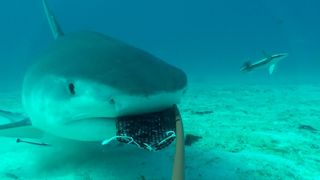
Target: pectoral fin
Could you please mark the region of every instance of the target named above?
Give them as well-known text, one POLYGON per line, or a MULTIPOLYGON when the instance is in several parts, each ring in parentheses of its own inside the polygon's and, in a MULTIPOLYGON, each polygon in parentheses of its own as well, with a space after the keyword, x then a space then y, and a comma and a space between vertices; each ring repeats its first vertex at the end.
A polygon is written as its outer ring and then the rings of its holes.
POLYGON ((274 71, 276 67, 276 64, 271 64, 269 67, 269 74, 271 75, 274 71))
POLYGON ((25 119, 20 121, 8 123, 6 124, 0 125, 0 136, 20 138, 33 138, 40 139, 43 135, 44 134, 43 131, 33 127, 29 119, 25 119))
POLYGON ((0 108, 0 116, 1 116, 11 121, 11 122, 15 122, 25 119, 25 118, 22 114, 18 113, 11 112, 2 110, 0 108))

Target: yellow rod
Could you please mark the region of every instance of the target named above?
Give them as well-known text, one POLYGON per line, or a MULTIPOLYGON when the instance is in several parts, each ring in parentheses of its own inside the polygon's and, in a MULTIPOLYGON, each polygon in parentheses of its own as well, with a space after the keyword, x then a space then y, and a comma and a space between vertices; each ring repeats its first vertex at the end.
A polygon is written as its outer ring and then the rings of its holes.
POLYGON ((173 171, 172 180, 184 180, 185 173, 184 170, 185 152, 184 151, 184 134, 183 125, 182 121, 181 116, 177 107, 178 106, 175 106, 176 112, 176 143, 175 156, 174 160, 173 171))

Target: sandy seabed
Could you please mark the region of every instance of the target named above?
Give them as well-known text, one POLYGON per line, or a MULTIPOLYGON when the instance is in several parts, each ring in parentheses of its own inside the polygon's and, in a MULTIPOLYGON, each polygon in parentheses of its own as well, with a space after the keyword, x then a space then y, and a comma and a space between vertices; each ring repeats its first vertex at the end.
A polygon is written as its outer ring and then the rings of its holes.
MULTIPOLYGON (((190 83, 188 91, 180 105, 186 134, 191 134, 203 137, 198 142, 186 147, 186 179, 194 180, 235 179, 320 179, 320 85, 307 84, 303 85, 234 85, 225 85, 203 82, 201 83, 190 83)), ((174 152, 174 144, 164 150, 157 152, 149 152, 135 148, 131 145, 121 145, 114 143, 107 146, 101 146, 96 143, 82 143, 64 140, 59 140, 59 146, 43 147, 20 143, 16 143, 14 138, 8 138, 2 137, 0 148, 0 179, 72 179, 89 180, 100 179, 115 180, 119 179, 138 180, 163 180, 170 179, 174 152)), ((17 112, 23 112, 20 102, 20 92, 1 92, 0 108, 17 112)), ((0 123, 5 123, 5 119, 0 119, 0 123)))

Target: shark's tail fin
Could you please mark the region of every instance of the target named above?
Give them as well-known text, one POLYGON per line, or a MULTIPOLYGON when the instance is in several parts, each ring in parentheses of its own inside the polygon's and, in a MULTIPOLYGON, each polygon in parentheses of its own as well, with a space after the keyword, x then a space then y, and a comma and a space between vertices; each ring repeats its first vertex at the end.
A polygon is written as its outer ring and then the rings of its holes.
POLYGON ((251 64, 252 65, 250 61, 248 61, 244 63, 240 70, 242 72, 248 72, 252 70, 251 64))

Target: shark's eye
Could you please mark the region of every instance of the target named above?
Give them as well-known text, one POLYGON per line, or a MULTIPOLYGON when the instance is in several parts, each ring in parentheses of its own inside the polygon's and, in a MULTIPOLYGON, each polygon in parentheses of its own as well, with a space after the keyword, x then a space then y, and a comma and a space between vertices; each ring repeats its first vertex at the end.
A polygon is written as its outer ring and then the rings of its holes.
POLYGON ((75 87, 73 83, 69 83, 68 87, 70 94, 75 95, 76 91, 75 93, 75 87))

